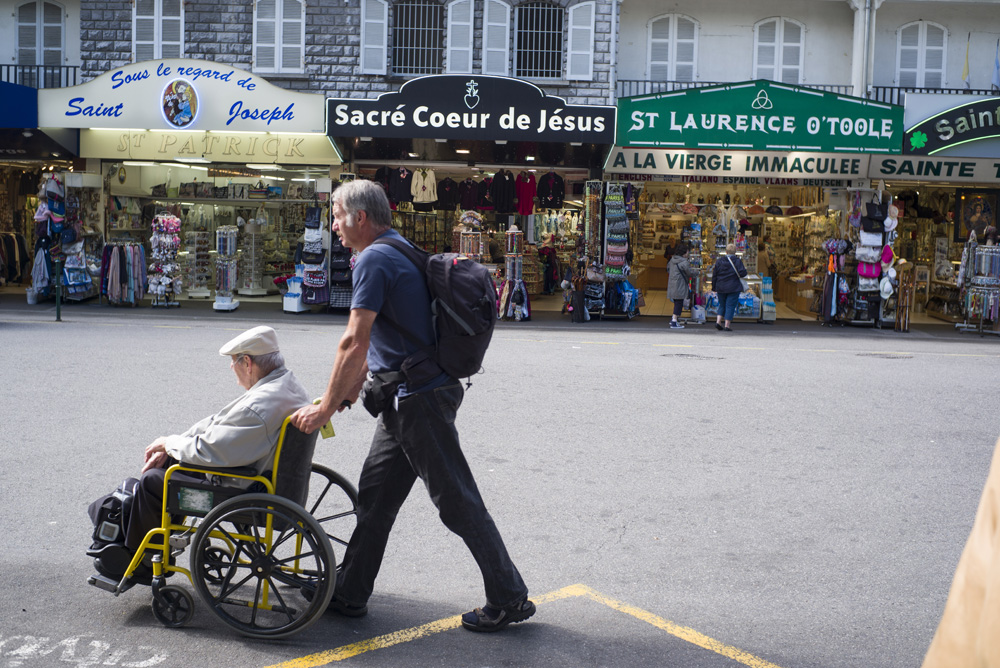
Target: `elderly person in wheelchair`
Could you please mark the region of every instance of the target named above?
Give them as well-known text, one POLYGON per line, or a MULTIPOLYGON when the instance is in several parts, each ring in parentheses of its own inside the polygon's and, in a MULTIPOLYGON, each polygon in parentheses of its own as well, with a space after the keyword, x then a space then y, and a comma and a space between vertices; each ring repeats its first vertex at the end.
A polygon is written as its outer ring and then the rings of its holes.
MULTIPOLYGON (((271 327, 259 326, 244 332, 221 347, 218 354, 229 357, 239 385, 247 391, 214 414, 198 422, 183 433, 159 437, 146 447, 141 477, 137 480, 129 478, 118 491, 125 500, 120 523, 125 535, 102 535, 99 525, 88 555, 95 557, 95 568, 104 577, 117 580, 122 577, 149 531, 162 525, 165 470, 176 463, 207 468, 250 467, 258 476, 271 466, 284 420, 288 415, 309 402, 307 392, 291 371, 285 367, 275 332, 271 327)), ((247 487, 252 483, 246 478, 219 476, 212 481, 220 485, 247 487)), ((96 526, 100 524, 101 508, 112 494, 91 503, 89 513, 96 526)), ((196 473, 173 473, 172 481, 206 482, 203 475, 196 473)), ((152 573, 147 566, 133 574, 137 582, 150 581, 152 573)))

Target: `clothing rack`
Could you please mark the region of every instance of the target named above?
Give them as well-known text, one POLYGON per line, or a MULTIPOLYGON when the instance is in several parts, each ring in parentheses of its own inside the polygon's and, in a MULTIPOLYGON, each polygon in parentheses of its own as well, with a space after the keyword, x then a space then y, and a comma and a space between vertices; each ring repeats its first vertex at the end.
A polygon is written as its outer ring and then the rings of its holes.
POLYGON ((131 240, 114 240, 106 243, 102 253, 100 294, 108 299, 108 304, 135 306, 144 298, 147 281, 146 266, 146 251, 142 242, 131 240))

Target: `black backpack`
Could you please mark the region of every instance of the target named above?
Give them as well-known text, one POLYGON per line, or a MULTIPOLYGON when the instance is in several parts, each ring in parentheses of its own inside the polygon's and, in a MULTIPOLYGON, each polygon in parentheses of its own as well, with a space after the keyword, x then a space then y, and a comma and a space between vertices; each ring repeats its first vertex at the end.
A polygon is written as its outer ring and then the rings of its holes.
MULTIPOLYGON (((373 243, 390 245, 400 251, 424 274, 431 301, 432 322, 435 335, 435 349, 421 351, 431 357, 444 372, 455 378, 469 377, 478 373, 492 336, 497 316, 497 293, 490 271, 477 262, 455 253, 442 253, 432 254, 413 246, 409 241, 392 238, 380 238, 373 243)), ((412 341, 417 341, 416 337, 404 327, 387 316, 380 314, 394 327, 412 341)), ((409 365, 406 360, 403 365, 404 374, 409 365)))

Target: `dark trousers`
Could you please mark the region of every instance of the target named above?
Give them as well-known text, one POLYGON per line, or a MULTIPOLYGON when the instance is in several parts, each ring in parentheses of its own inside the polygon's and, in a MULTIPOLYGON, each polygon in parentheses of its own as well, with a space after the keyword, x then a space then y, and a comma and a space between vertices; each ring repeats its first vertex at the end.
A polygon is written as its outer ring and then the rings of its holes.
MULTIPOLYGON (((162 523, 163 490, 166 468, 148 470, 140 477, 129 516, 127 520, 125 536, 125 546, 134 552, 138 549, 149 530, 160 527, 162 523)), ((204 482, 205 476, 187 473, 174 473, 170 479, 177 481, 197 481, 204 482)), ((178 462, 171 459, 166 466, 168 467, 178 462)), ((153 544, 162 544, 158 537, 153 544)))
POLYGON ((335 590, 337 598, 350 605, 365 606, 372 592, 390 532, 398 512, 418 476, 422 480, 445 526, 463 539, 482 572, 488 605, 500 607, 514 603, 527 596, 527 588, 508 554, 502 539, 484 503, 460 446, 454 420, 464 394, 461 384, 456 383, 399 399, 398 409, 389 405, 380 416, 369 454, 364 464, 359 483, 358 523, 347 547, 335 590))
POLYGON ((684 300, 683 298, 681 299, 673 299, 673 316, 680 317, 682 313, 684 300))

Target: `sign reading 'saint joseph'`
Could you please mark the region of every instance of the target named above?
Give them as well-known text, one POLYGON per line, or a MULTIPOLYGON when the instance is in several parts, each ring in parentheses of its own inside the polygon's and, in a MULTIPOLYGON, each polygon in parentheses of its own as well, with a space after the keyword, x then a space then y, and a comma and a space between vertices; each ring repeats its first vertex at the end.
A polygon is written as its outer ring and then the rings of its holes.
POLYGON ((616 108, 612 106, 567 104, 562 98, 548 95, 534 84, 511 78, 481 75, 434 75, 406 81, 398 92, 383 94, 376 99, 327 99, 327 132, 330 137, 357 137, 466 139, 550 142, 577 142, 611 144, 614 138, 616 108))

